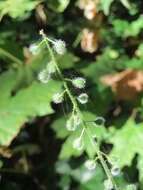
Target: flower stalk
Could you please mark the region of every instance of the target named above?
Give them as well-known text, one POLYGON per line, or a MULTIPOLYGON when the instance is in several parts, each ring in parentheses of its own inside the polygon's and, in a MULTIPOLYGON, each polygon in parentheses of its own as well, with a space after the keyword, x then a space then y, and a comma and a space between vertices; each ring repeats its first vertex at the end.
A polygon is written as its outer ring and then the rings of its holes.
POLYGON ((81 112, 78 106, 77 101, 72 94, 68 86, 67 81, 69 81, 65 78, 64 77, 60 68, 58 64, 54 55, 54 52, 49 43, 51 40, 49 42, 49 38, 47 38, 43 31, 40 31, 40 33, 42 36, 44 43, 45 41, 46 47, 47 47, 50 54, 52 60, 55 65, 57 72, 60 78, 63 83, 63 85, 67 94, 73 105, 73 110, 75 111, 79 118, 81 122, 82 127, 83 125, 82 134, 80 135, 83 135, 83 133, 86 133, 88 136, 91 142, 91 143, 95 149, 98 158, 108 178, 111 182, 115 190, 119 190, 116 185, 116 184, 108 167, 101 153, 97 144, 93 139, 88 131, 88 127, 86 122, 83 119, 82 113, 81 112))

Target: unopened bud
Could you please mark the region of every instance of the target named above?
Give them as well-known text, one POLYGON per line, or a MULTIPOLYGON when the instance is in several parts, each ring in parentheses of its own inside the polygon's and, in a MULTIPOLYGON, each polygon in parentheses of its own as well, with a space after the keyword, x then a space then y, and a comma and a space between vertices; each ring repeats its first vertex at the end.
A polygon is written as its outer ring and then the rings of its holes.
POLYGON ((85 83, 86 83, 85 79, 81 77, 76 77, 78 78, 72 79, 72 83, 76 88, 80 88, 81 89, 85 87, 85 83))

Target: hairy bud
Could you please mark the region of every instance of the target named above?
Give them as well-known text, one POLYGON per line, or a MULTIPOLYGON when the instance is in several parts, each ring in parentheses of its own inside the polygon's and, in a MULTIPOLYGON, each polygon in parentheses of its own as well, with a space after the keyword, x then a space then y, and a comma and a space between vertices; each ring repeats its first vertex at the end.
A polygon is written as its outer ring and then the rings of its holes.
POLYGON ((86 80, 85 79, 81 77, 76 77, 78 78, 72 79, 72 84, 77 88, 81 89, 85 87, 86 80))
POLYGON ((82 138, 80 137, 76 138, 73 142, 73 148, 79 150, 79 151, 83 149, 84 145, 84 142, 82 138))
POLYGON ((87 160, 85 163, 85 167, 90 170, 92 170, 96 168, 96 164, 95 160, 87 160))
POLYGON ((64 98, 63 97, 63 92, 62 94, 58 93, 56 93, 53 97, 53 102, 56 104, 58 104, 62 102, 64 98))
POLYGON ((66 50, 66 46, 65 42, 59 39, 60 40, 56 40, 53 47, 56 52, 61 55, 63 55, 64 54, 66 50))
POLYGON ((86 104, 88 101, 88 95, 85 93, 83 93, 79 95, 77 99, 78 99, 78 101, 82 104, 86 104))
POLYGON ((41 71, 38 76, 38 80, 42 82, 43 83, 48 83, 48 82, 50 78, 50 76, 49 72, 45 69, 41 71))

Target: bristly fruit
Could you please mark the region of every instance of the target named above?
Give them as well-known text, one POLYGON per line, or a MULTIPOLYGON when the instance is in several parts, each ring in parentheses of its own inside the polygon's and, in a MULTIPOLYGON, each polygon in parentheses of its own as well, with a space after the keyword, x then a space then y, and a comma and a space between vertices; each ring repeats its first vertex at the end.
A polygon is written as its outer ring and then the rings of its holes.
POLYGON ((77 77, 77 78, 72 79, 72 84, 77 88, 81 89, 85 87, 86 80, 85 79, 81 77, 77 77))
POLYGON ((80 123, 80 119, 77 114, 73 114, 67 121, 66 126, 67 130, 71 131, 75 131, 77 127, 80 123))
POLYGON ((46 68, 50 75, 51 74, 56 72, 56 68, 54 63, 52 62, 54 61, 50 61, 47 65, 46 68))
POLYGON ((73 148, 79 150, 79 151, 83 149, 84 145, 84 142, 82 138, 80 137, 76 138, 73 142, 73 148))
POLYGON ((86 104, 88 101, 88 95, 85 93, 80 94, 77 98, 78 100, 81 104, 86 104))
POLYGON ((38 76, 38 80, 42 82, 43 83, 48 83, 49 79, 50 79, 50 75, 48 71, 46 70, 48 69, 45 69, 41 71, 38 76))
POLYGON ((96 164, 95 160, 87 160, 85 163, 85 167, 90 170, 92 170, 96 168, 96 164))
POLYGON ((54 46, 53 47, 56 52, 61 55, 63 55, 64 54, 66 50, 66 46, 65 42, 59 39, 60 40, 57 40, 54 42, 54 46))
POLYGON ((52 101, 56 104, 58 104, 62 102, 64 98, 63 97, 63 92, 62 94, 58 93, 57 93, 53 96, 53 100, 52 101))

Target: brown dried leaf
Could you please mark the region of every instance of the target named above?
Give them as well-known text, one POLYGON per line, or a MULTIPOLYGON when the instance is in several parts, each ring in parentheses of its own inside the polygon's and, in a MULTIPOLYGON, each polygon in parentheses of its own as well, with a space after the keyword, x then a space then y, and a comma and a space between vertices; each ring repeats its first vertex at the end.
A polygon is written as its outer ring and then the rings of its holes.
POLYGON ((96 51, 98 47, 98 43, 99 37, 98 31, 93 31, 86 28, 83 30, 81 42, 81 47, 83 51, 87 52, 92 53, 96 51))
POLYGON ((112 90, 115 95, 115 97, 119 100, 130 100, 135 97, 135 95, 143 90, 143 71, 132 69, 128 69, 124 71, 116 74, 112 74, 106 75, 100 78, 100 79, 102 83, 107 85, 111 87, 112 90))
POLYGON ((85 10, 84 11, 84 15, 87 19, 91 20, 94 19, 97 13, 98 5, 98 0, 80 0, 79 3, 80 10, 81 9, 85 10))

